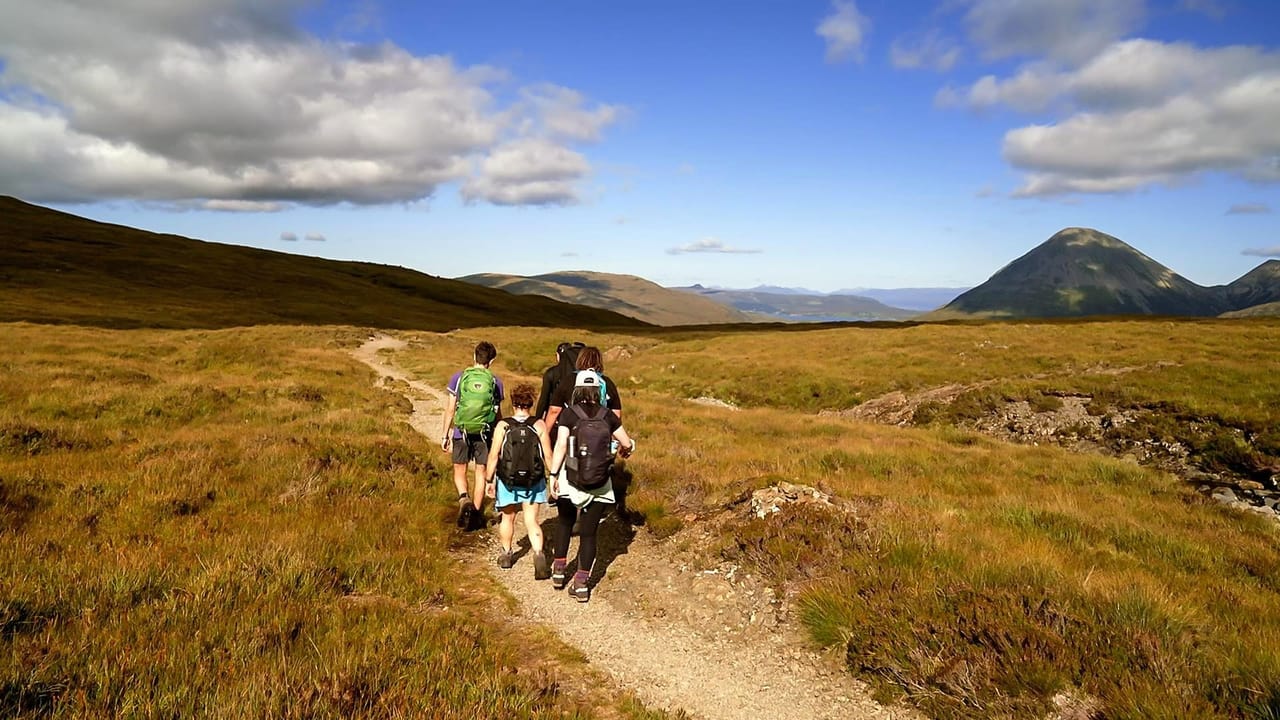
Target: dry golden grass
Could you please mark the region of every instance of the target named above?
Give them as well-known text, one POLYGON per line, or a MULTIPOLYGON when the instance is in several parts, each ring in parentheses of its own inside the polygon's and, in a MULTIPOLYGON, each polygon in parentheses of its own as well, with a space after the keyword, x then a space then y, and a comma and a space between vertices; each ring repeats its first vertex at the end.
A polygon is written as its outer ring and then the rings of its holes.
POLYGON ((272 328, 204 332, 114 331, 4 324, 0 363, 0 648, 0 717, 658 717, 628 698, 559 689, 582 684, 585 668, 548 635, 517 632, 497 591, 449 550, 459 539, 451 528, 452 485, 442 474, 445 458, 404 424, 407 402, 373 386, 371 374, 344 351, 363 335, 355 330, 272 328))

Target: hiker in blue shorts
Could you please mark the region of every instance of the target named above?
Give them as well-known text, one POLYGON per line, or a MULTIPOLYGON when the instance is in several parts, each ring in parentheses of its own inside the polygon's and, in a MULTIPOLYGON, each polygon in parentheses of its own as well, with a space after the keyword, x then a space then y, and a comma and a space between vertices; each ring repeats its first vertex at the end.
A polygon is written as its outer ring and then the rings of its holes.
POLYGON ((500 417, 500 407, 504 396, 502 382, 490 371, 489 366, 497 355, 496 349, 490 342, 482 341, 476 345, 473 354, 475 364, 454 374, 447 385, 449 398, 443 419, 441 448, 452 455, 454 481, 458 494, 459 513, 456 524, 465 530, 477 529, 484 525, 483 504, 484 500, 485 470, 494 428, 500 417), (469 462, 475 462, 474 493, 468 493, 467 471, 469 462))
POLYGON ((543 535, 539 522, 539 511, 547 499, 546 467, 551 451, 547 427, 543 421, 530 415, 535 399, 534 387, 529 383, 520 383, 514 389, 511 397, 513 415, 497 423, 487 463, 487 496, 495 499, 495 507, 502 513, 499 534, 502 550, 498 559, 499 566, 506 570, 514 566, 513 543, 516 511, 523 510, 523 521, 530 542, 536 580, 548 579, 550 572, 543 545, 543 535))

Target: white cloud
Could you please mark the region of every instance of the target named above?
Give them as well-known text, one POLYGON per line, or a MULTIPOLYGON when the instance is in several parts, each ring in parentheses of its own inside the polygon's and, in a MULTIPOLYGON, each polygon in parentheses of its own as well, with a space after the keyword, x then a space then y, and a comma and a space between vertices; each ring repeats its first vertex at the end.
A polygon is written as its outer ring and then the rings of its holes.
POLYGON ((695 241, 685 246, 667 249, 666 253, 674 255, 692 253, 751 254, 761 253, 760 250, 734 248, 727 246, 720 239, 709 237, 695 241))
POLYGON ((285 231, 281 233, 279 238, 281 241, 292 242, 296 242, 298 239, 297 233, 285 231))
POLYGON ((890 52, 890 60, 895 67, 905 69, 931 69, 942 72, 949 71, 960 59, 962 51, 959 45, 944 36, 935 29, 922 34, 901 37, 893 41, 890 52))
POLYGON ((201 209, 216 211, 237 212, 279 212, 286 208, 284 203, 241 200, 208 200, 198 204, 201 209))
POLYGON ((320 242, 324 242, 328 239, 323 234, 319 233, 309 233, 304 236, 307 241, 320 242))
POLYGON ((1084 62, 1115 41, 1140 27, 1144 14, 1144 0, 968 0, 969 8, 965 16, 965 23, 971 40, 981 48, 986 58, 995 59, 1019 56, 1049 58, 1070 63, 1084 62))
POLYGON ((1253 248, 1242 251, 1242 255, 1264 257, 1273 257, 1280 258, 1280 245, 1264 248, 1253 248))
POLYGON ((988 75, 963 92, 946 89, 937 96, 938 104, 958 100, 978 109, 1003 105, 1024 112, 1053 112, 1061 117, 1057 121, 1017 128, 1006 133, 1003 145, 1004 159, 1027 174, 1017 196, 1043 196, 1073 193, 1109 193, 1129 191, 1153 184, 1177 185, 1205 172, 1223 172, 1257 182, 1280 182, 1280 132, 1273 118, 1280 117, 1280 55, 1252 47, 1200 48, 1186 43, 1166 43, 1138 39, 1115 43, 1078 69, 1065 70, 1043 61, 1025 65, 1013 76, 1003 80, 988 75))
POLYGON ((827 62, 833 63, 851 59, 860 62, 863 58, 863 45, 866 35, 870 28, 870 20, 860 13, 853 0, 834 0, 832 4, 832 12, 820 22, 815 32, 826 41, 825 57, 827 62))
MULTIPOLYGON (((503 71, 485 66, 459 67, 447 56, 416 56, 390 43, 371 46, 320 40, 295 28, 292 17, 305 0, 196 0, 180 3, 126 0, 105 4, 60 0, 0 0, 0 87, 0 190, 36 201, 87 201, 102 198, 129 198, 185 205, 193 199, 214 210, 271 211, 289 204, 409 202, 433 195, 446 182, 490 183, 490 178, 468 176, 512 143, 532 140, 561 150, 539 154, 553 164, 542 171, 556 177, 555 197, 576 197, 575 183, 587 174, 590 164, 566 143, 598 140, 602 130, 620 117, 620 107, 592 103, 573 90, 544 84, 527 90, 513 106, 500 107, 492 88, 508 79, 503 71), (565 174, 564 156, 576 157, 575 173, 565 174)), ((543 197, 527 188, 521 192, 470 193, 473 199, 543 197)))
POLYGON ((479 172, 469 179, 462 188, 463 197, 469 201, 483 200, 500 205, 562 205, 577 202, 575 182, 589 172, 589 166, 585 158, 575 151, 542 139, 524 138, 495 148, 480 164, 479 172))
POLYGON ((1251 203, 1249 204, 1237 204, 1233 205, 1227 210, 1225 214, 1230 215, 1257 214, 1269 214, 1273 211, 1268 204, 1262 203, 1251 203))

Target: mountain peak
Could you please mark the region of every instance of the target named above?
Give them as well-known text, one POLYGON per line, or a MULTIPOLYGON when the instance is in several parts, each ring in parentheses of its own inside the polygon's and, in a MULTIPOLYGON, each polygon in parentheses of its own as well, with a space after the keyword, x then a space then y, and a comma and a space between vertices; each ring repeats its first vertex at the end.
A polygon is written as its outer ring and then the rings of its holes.
POLYGON ((1044 245, 1059 245, 1067 247, 1088 248, 1086 247, 1128 248, 1132 247, 1117 238, 1092 228, 1076 227, 1070 227, 1058 231, 1044 245))

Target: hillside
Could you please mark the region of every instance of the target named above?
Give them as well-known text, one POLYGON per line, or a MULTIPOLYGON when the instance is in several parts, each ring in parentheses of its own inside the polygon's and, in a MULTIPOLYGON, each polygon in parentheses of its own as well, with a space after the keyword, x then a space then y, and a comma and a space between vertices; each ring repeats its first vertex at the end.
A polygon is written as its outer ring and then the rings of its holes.
POLYGON ((1239 310, 1224 313, 1219 317, 1228 318, 1265 317, 1280 317, 1280 301, 1256 305, 1239 310))
POLYGON ((566 271, 526 277, 486 273, 464 276, 457 280, 485 287, 497 288, 516 295, 534 295, 611 311, 647 322, 663 326, 752 322, 758 319, 728 306, 666 288, 636 276, 584 271, 566 271))
POLYGON ((0 196, 0 322, 66 323, 104 327, 211 328, 266 324, 343 324, 412 329, 438 330, 487 325, 516 325, 576 327, 637 327, 643 323, 611 312, 567 304, 540 297, 513 297, 508 294, 399 267, 357 262, 342 262, 166 235, 95 221, 0 196))
POLYGON ((920 288, 863 288, 841 289, 830 294, 837 295, 854 295, 874 299, 892 307, 923 312, 940 308, 971 288, 968 287, 924 287, 920 288))
POLYGON ((1271 303, 1280 302, 1280 260, 1271 259, 1264 262, 1243 276, 1220 289, 1220 291, 1232 309, 1241 311, 1257 306, 1271 303))
POLYGON ((961 317, 1059 317, 1101 315, 1215 316, 1232 308, 1220 288, 1206 288, 1193 283, 1116 238, 1093 229, 1067 228, 1007 265, 984 283, 963 294, 940 310, 927 315, 925 319, 943 319, 961 317))
POLYGON ((697 285, 675 289, 713 300, 741 311, 787 322, 812 322, 902 320, 915 317, 919 313, 889 306, 871 298, 849 295, 806 294, 795 291, 734 290, 706 288, 697 285))

